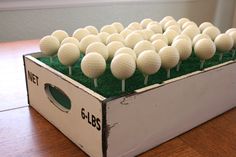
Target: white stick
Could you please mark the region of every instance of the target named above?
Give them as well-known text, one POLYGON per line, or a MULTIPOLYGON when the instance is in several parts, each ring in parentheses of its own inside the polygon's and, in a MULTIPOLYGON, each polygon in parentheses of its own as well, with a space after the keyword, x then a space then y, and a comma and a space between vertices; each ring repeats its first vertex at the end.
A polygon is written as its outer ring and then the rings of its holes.
POLYGON ((167 69, 167 79, 171 78, 170 77, 170 69, 167 69))
POLYGON ((53 56, 48 57, 50 58, 50 64, 52 64, 53 60, 53 56))
POLYGON ((177 71, 181 70, 180 69, 180 66, 182 62, 181 59, 177 65, 176 70, 177 71))
POLYGON ((200 69, 201 71, 204 67, 205 60, 200 60, 200 69))
POLYGON ((148 77, 150 76, 146 75, 144 77, 144 85, 147 85, 148 81, 148 77))
POLYGON ((94 87, 97 88, 98 87, 97 78, 94 78, 94 87))
POLYGON ((234 61, 236 50, 236 49, 231 50, 233 51, 232 54, 232 58, 234 61))
POLYGON ((219 60, 221 63, 223 58, 223 53, 220 53, 219 60))
POLYGON ((68 66, 69 71, 69 75, 72 75, 72 66, 68 66))
POLYGON ((122 80, 122 92, 125 92, 125 80, 122 80))

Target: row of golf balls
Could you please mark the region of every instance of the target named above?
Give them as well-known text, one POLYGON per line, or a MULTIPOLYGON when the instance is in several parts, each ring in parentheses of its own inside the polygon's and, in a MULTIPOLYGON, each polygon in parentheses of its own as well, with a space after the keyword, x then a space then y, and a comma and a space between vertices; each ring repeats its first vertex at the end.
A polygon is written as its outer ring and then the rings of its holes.
POLYGON ((104 72, 107 59, 111 60, 111 70, 114 76, 123 80, 128 78, 133 75, 136 67, 145 75, 150 75, 155 73, 159 70, 160 66, 168 70, 176 66, 180 61, 185 60, 191 55, 193 45, 196 54, 200 60, 205 60, 210 58, 214 55, 216 48, 222 53, 236 47, 236 29, 234 28, 230 29, 225 33, 220 34, 220 30, 209 22, 202 23, 199 27, 192 21, 186 18, 182 18, 177 21, 172 16, 168 16, 163 18, 160 22, 155 21, 151 19, 145 19, 140 22, 132 22, 126 29, 121 23, 115 22, 110 25, 106 25, 101 28, 100 32, 93 26, 88 26, 84 28, 78 28, 70 38, 65 31, 59 30, 55 31, 49 36, 42 38, 40 42, 40 48, 42 52, 50 56, 57 54, 60 62, 65 65, 72 66, 78 59, 80 55, 80 51, 86 54, 81 63, 81 69, 85 75, 91 78, 97 78, 104 72))

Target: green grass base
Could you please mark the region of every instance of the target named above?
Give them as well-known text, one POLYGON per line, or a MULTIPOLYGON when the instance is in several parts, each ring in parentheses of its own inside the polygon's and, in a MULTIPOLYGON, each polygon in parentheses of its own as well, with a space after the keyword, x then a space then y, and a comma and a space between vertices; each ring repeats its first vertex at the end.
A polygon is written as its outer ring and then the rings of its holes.
MULTIPOLYGON (((134 90, 139 89, 145 87, 144 84, 144 78, 142 74, 142 73, 137 70, 135 71, 134 75, 130 78, 126 80, 126 91, 125 93, 121 92, 121 80, 116 79, 112 74, 110 70, 110 62, 107 62, 107 66, 105 72, 102 76, 98 78, 98 88, 94 88, 93 80, 86 77, 82 72, 80 66, 81 60, 83 56, 80 57, 80 58, 75 64, 72 69, 72 76, 69 76, 69 72, 67 67, 61 64, 60 63, 56 55, 53 59, 53 63, 51 65, 49 57, 42 57, 37 59, 58 71, 70 77, 75 80, 94 91, 107 98, 121 95, 122 94, 132 93, 134 90)), ((196 71, 198 71, 200 66, 200 62, 198 58, 192 52, 192 54, 188 60, 182 62, 181 66, 180 67, 180 71, 176 72, 176 68, 171 69, 171 78, 169 79, 173 78, 187 74, 196 71)), ((211 59, 206 61, 204 65, 204 68, 210 67, 218 64, 232 60, 232 52, 228 52, 224 53, 223 59, 222 62, 219 62, 219 54, 217 51, 216 54, 211 59)), ((161 83, 167 79, 166 75, 167 75, 165 70, 161 68, 156 74, 149 76, 148 84, 145 86, 152 85, 157 83, 161 83)))

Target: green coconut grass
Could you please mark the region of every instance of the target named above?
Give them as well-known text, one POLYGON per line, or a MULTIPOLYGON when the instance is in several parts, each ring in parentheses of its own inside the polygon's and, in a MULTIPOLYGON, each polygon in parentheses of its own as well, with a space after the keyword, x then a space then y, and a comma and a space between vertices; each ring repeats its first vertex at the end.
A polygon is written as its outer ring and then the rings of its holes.
MULTIPOLYGON (((144 77, 142 73, 136 69, 136 70, 133 76, 126 80, 126 93, 121 92, 121 80, 116 79, 112 74, 110 68, 110 63, 108 60, 105 72, 102 76, 98 78, 98 88, 94 88, 93 80, 88 78, 83 74, 81 70, 80 65, 83 55, 81 55, 80 59, 75 63, 72 69, 72 75, 70 76, 68 71, 68 67, 61 64, 56 56, 53 58, 53 62, 51 64, 49 57, 42 57, 37 59, 58 71, 70 77, 75 80, 94 91, 107 98, 119 96, 125 94, 131 93, 138 89, 145 87, 144 82, 144 77)), ((193 52, 192 54, 187 60, 183 61, 178 72, 177 73, 176 68, 171 69, 171 74, 170 79, 190 73, 196 71, 200 70, 200 62, 193 52)), ((204 68, 210 67, 224 62, 232 60, 232 52, 224 52, 223 60, 219 63, 219 57, 220 53, 218 52, 210 59, 205 61, 204 68)), ((146 86, 152 85, 157 83, 161 83, 167 79, 167 75, 165 70, 161 68, 156 74, 149 76, 148 84, 146 86)))

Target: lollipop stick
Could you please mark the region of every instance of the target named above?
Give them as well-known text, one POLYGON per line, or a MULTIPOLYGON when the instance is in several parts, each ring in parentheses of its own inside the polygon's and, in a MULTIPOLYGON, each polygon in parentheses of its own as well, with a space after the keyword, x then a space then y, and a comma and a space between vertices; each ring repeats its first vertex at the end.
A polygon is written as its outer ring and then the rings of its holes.
POLYGON ((182 62, 183 61, 179 61, 179 62, 176 68, 176 71, 179 71, 180 70, 180 66, 182 62))
POLYGON ((98 86, 97 80, 98 79, 94 78, 94 87, 97 88, 98 86))
POLYGON ((232 54, 232 58, 234 61, 236 50, 236 49, 231 50, 233 51, 232 54))
POLYGON ((146 75, 144 77, 144 85, 147 85, 148 81, 148 77, 150 76, 146 75))
POLYGON ((200 69, 201 71, 204 67, 205 60, 200 60, 200 69))
POLYGON ((221 63, 223 58, 223 53, 220 53, 219 60, 221 63))
POLYGON ((122 80, 122 92, 125 92, 125 80, 122 80))
POLYGON ((51 56, 49 57, 50 61, 50 64, 52 64, 53 60, 53 56, 51 56))
POLYGON ((167 69, 167 79, 171 78, 170 77, 170 69, 167 69))
POLYGON ((69 71, 69 75, 72 75, 72 67, 70 66, 68 67, 69 71))

